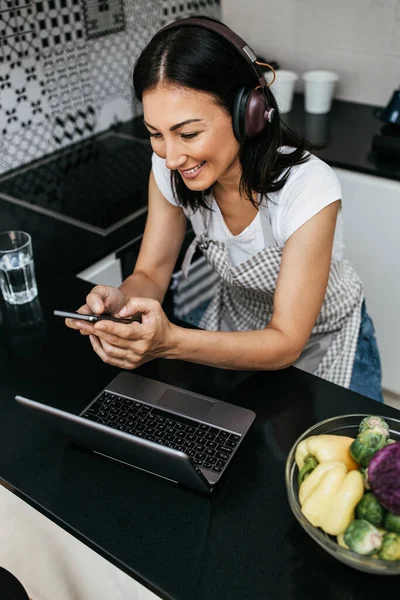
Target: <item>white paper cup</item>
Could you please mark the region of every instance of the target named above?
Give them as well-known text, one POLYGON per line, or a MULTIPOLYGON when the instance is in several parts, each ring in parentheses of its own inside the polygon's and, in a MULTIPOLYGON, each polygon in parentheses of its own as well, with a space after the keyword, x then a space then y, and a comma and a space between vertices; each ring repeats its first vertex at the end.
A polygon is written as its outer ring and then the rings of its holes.
POLYGON ((278 69, 276 72, 276 78, 274 82, 270 87, 271 91, 276 99, 280 113, 287 113, 291 111, 295 84, 299 77, 294 71, 278 69))
POLYGON ((330 71, 321 70, 319 71, 311 71, 304 73, 302 77, 304 81, 305 91, 305 108, 306 112, 314 114, 325 114, 329 112, 331 108, 335 85, 339 78, 337 74, 330 71))

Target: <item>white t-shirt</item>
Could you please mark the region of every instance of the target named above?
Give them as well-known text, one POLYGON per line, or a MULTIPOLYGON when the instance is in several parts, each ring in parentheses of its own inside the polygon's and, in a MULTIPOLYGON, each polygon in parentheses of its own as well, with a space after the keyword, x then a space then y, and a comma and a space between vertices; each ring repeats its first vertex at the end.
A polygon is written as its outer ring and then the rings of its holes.
MULTIPOLYGON (((260 209, 251 223, 239 235, 233 235, 226 225, 217 203, 212 194, 208 197, 212 210, 207 237, 227 244, 231 261, 235 267, 253 256, 269 245, 276 245, 282 249, 291 235, 306 222, 331 203, 342 198, 340 183, 332 168, 312 154, 307 162, 292 167, 287 181, 282 189, 274 193, 270 193, 268 201, 263 200, 260 205, 260 209)), ((153 152, 152 165, 155 180, 160 191, 171 204, 176 205, 171 185, 171 171, 165 166, 165 161, 153 152)), ((336 262, 342 258, 344 248, 342 214, 339 210, 334 239, 332 261, 336 262)), ((282 147, 280 152, 289 152, 293 149, 282 147)))

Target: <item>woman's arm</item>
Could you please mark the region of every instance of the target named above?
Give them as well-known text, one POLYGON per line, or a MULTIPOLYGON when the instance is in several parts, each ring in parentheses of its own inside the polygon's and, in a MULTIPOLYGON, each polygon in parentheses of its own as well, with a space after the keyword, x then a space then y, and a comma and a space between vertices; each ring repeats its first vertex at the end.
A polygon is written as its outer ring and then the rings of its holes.
POLYGON ((138 258, 132 275, 126 278, 119 289, 125 296, 154 298, 162 302, 170 281, 171 277, 184 237, 186 229, 186 218, 181 208, 172 205, 161 193, 154 179, 153 171, 151 171, 149 180, 148 203, 148 212, 145 229, 138 258))
MULTIPOLYGON (((142 240, 139 255, 132 275, 126 278, 119 288, 102 285, 95 286, 88 295, 86 299, 86 304, 79 308, 79 312, 101 314, 105 312, 115 314, 123 308, 131 297, 143 297, 156 299, 161 303, 167 289, 184 237, 186 229, 186 218, 181 208, 172 205, 161 193, 155 181, 152 170, 149 177, 148 200, 148 212, 145 229, 142 240)), ((82 323, 68 318, 65 323, 71 328, 82 330, 82 323)))
MULTIPOLYGON (((186 218, 181 208, 173 206, 163 195, 158 188, 152 170, 149 178, 148 211, 145 229, 138 258, 132 275, 125 279, 119 288, 102 285, 95 286, 87 296, 86 303, 78 309, 79 312, 89 314, 95 313, 99 314, 106 313, 117 314, 129 301, 130 297, 143 297, 157 299, 161 304, 166 291, 182 244, 186 229, 186 218)), ((79 330, 84 334, 93 333, 93 331, 83 328, 83 322, 72 319, 65 319, 68 327, 79 330)))
POLYGON ((324 299, 329 276, 335 227, 340 204, 339 199, 325 208, 302 226, 289 238, 283 251, 281 266, 274 298, 274 311, 270 322, 264 330, 239 332, 213 332, 190 330, 176 328, 168 357, 233 369, 276 369, 283 368, 293 363, 300 355, 310 335, 319 313, 324 299))
POLYGON ((84 327, 101 338, 101 345, 92 335, 91 340, 95 350, 104 361, 119 367, 132 369, 156 357, 179 359, 230 369, 248 369, 252 370, 279 369, 290 365, 299 357, 310 335, 323 303, 329 275, 335 227, 340 204, 339 199, 325 208, 298 229, 288 240, 284 248, 274 301, 273 318, 264 330, 237 332, 214 332, 181 328, 169 322, 162 310, 159 303, 153 300, 132 298, 123 316, 139 311, 143 313, 143 324, 124 325, 107 322, 98 323, 93 326, 85 323, 84 327))

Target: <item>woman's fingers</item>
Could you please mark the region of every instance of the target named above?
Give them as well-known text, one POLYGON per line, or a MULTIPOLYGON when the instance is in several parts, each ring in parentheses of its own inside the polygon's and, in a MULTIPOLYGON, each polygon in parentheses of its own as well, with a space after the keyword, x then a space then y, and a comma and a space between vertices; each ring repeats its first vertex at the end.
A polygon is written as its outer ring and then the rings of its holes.
POLYGON ((90 335, 89 339, 92 345, 93 349, 103 362, 110 365, 125 369, 132 369, 139 365, 139 361, 130 360, 125 356, 126 352, 124 349, 112 346, 103 340, 94 335, 90 335))
MULTIPOLYGON (((100 314, 107 313, 116 314, 124 305, 126 300, 122 293, 116 287, 98 285, 93 288, 86 298, 87 302, 76 311, 82 314, 100 314)), ((94 332, 93 325, 86 321, 81 321, 78 319, 66 319, 65 322, 68 327, 72 329, 79 330, 82 335, 87 335, 94 332)))
POLYGON ((134 298, 129 298, 125 305, 121 309, 119 312, 119 316, 123 317, 127 317, 132 316, 138 313, 142 313, 142 322, 144 322, 151 316, 154 311, 158 311, 160 308, 160 304, 157 300, 146 298, 140 298, 136 297, 134 298))
MULTIPOLYGON (((87 323, 76 319, 71 319, 67 318, 66 320, 65 318, 65 323, 69 328, 77 330, 80 330, 81 328, 82 323, 87 323)), ((92 314, 92 312, 87 304, 86 304, 82 306, 75 312, 77 312, 81 314, 92 314)))
POLYGON ((111 364, 115 366, 119 366, 126 369, 122 364, 125 361, 113 358, 107 354, 102 345, 98 337, 94 335, 90 335, 89 338, 92 345, 93 349, 96 353, 101 359, 101 360, 107 364, 111 364))
POLYGON ((116 314, 123 306, 125 302, 125 298, 117 287, 99 285, 94 287, 88 295, 86 299, 87 304, 90 308, 92 313, 99 314, 107 313, 116 314))
POLYGON ((127 349, 122 347, 113 345, 106 340, 98 337, 98 339, 104 351, 107 355, 113 359, 126 359, 128 354, 127 349))
POLYGON ((140 339, 143 334, 143 330, 141 324, 137 322, 133 322, 130 324, 115 323, 117 322, 103 320, 96 323, 93 329, 94 333, 103 339, 107 340, 110 344, 119 346, 128 347, 130 343, 130 340, 140 339))
POLYGON ((81 322, 80 328, 82 335, 89 335, 93 349, 105 363, 125 369, 133 369, 143 363, 163 355, 164 349, 167 345, 168 339, 168 333, 171 326, 159 302, 155 300, 143 298, 135 298, 128 302, 127 310, 124 316, 134 314, 138 312, 142 313, 142 323, 134 322, 126 324, 105 320, 101 320, 94 324, 81 322))
POLYGON ((87 305, 89 306, 92 313, 99 314, 106 312, 105 308, 106 302, 106 298, 109 298, 110 292, 107 286, 95 286, 91 291, 86 298, 87 305))

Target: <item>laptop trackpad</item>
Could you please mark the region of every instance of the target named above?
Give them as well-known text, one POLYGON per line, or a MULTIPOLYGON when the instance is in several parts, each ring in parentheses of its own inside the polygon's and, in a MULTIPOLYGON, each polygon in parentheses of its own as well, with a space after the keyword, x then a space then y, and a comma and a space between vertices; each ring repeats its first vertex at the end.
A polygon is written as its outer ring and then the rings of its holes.
POLYGON ((168 389, 161 397, 157 403, 157 405, 162 406, 195 418, 204 418, 214 405, 214 402, 210 401, 194 396, 189 393, 185 393, 172 389, 168 389))

